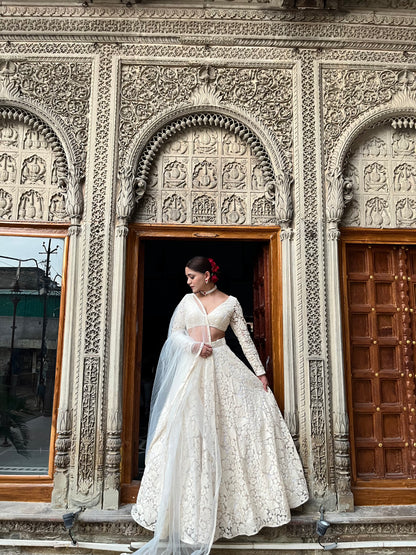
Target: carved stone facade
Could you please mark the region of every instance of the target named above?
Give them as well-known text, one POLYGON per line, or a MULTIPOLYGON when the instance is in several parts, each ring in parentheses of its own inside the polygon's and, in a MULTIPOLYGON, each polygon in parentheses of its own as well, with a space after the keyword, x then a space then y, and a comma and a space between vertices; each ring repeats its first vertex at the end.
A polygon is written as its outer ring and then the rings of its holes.
MULTIPOLYGON (((98 511, 118 508, 120 485, 123 338, 126 249, 129 222, 210 229, 231 226, 280 228, 283 302, 283 339, 285 368, 285 415, 303 460, 312 497, 301 518, 285 530, 285 541, 315 539, 312 523, 320 508, 342 515, 355 509, 351 489, 349 431, 344 374, 338 250, 339 227, 414 229, 416 225, 416 54, 414 46, 416 7, 412 1, 365 1, 301 2, 277 0, 214 0, 208 7, 185 1, 173 9, 158 1, 122 2, 99 0, 81 2, 26 2, 2 2, 0 40, 0 224, 10 230, 55 222, 68 226, 69 243, 62 367, 52 504, 58 508, 85 506, 98 511)), ((365 523, 360 538, 386 537, 400 528, 400 522, 390 528, 385 524, 365 523)), ((95 523, 81 527, 86 539, 91 539, 105 527, 95 523)), ((345 518, 342 537, 354 536, 358 524, 345 518)), ((18 533, 30 538, 32 529, 22 521, 18 533)), ((136 535, 129 520, 120 529, 122 534, 136 535)), ((12 537, 17 529, 8 522, 4 532, 12 537)), ((56 536, 55 526, 43 523, 44 528, 56 536)), ((110 523, 107 530, 119 535, 117 525, 110 523)), ((405 537, 416 536, 409 523, 405 537)))

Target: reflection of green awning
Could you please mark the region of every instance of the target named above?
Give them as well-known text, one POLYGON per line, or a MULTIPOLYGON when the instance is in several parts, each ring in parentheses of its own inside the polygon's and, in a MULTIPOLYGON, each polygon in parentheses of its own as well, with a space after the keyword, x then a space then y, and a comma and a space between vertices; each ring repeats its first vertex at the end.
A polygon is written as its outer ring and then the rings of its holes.
MULTIPOLYGON (((19 301, 17 305, 16 316, 37 317, 42 318, 43 316, 44 297, 37 293, 28 293, 25 292, 18 295, 19 301)), ((55 292, 48 295, 46 306, 46 314, 48 318, 59 318, 60 298, 60 292, 55 292)), ((14 306, 13 308, 12 297, 10 291, 1 290, 0 295, 0 316, 13 316, 14 306)))

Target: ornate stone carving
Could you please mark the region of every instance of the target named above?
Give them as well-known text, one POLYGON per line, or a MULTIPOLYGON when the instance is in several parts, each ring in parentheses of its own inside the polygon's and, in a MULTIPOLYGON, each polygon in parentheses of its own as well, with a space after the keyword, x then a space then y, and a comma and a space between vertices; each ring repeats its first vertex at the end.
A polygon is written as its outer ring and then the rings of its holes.
MULTIPOLYGON (((275 225, 276 221, 289 222, 293 214, 291 196, 291 180, 280 170, 276 172, 276 180, 265 181, 271 172, 270 161, 252 134, 244 126, 244 133, 235 135, 228 129, 195 125, 195 128, 187 129, 188 120, 184 120, 179 127, 185 129, 168 139, 154 158, 144 153, 139 164, 143 175, 151 176, 152 184, 147 186, 148 193, 139 204, 135 217, 136 221, 150 222, 159 221, 182 223, 222 224, 275 225), (145 158, 153 161, 151 166, 145 168, 145 158), (177 156, 171 156, 174 151, 179 151, 177 156), (172 191, 173 195, 167 194, 168 189, 172 191), (233 157, 228 156, 232 151, 233 157)), ((200 120, 196 117, 191 120, 196 124, 200 121, 215 122, 226 122, 227 127, 237 126, 237 131, 242 129, 239 124, 221 116, 202 116, 200 120)), ((162 131, 156 136, 161 137, 162 131)), ((165 133, 168 137, 170 131, 165 133)))
MULTIPOLYGON (((354 196, 354 201, 350 209, 343 217, 343 225, 357 225, 373 227, 391 227, 410 228, 416 226, 416 216, 415 212, 416 198, 416 167, 414 161, 414 150, 416 142, 416 129, 392 127, 388 121, 375 127, 356 140, 351 149, 348 163, 341 179, 351 181, 350 193, 354 196), (366 138, 371 132, 371 139, 366 138)), ((332 204, 328 189, 327 199, 328 205, 332 204)))
POLYGON ((120 220, 125 221, 130 217, 135 205, 135 193, 134 189, 135 177, 131 168, 121 168, 119 172, 119 191, 117 201, 117 216, 120 220))
POLYGON ((215 224, 217 220, 216 215, 216 211, 217 211, 215 199, 207 195, 198 195, 194 197, 192 204, 192 223, 215 224))
POLYGON ((61 191, 52 196, 50 201, 49 208, 49 212, 48 219, 51 221, 60 221, 65 220, 67 216, 66 203, 65 195, 61 191))
POLYGON ((173 195, 165 197, 162 204, 162 222, 183 223, 187 220, 187 211, 185 198, 182 196, 177 194, 173 194, 173 195))
POLYGON ((293 216, 293 210, 291 193, 291 189, 294 181, 281 171, 276 172, 276 182, 270 181, 266 183, 266 198, 270 200, 274 198, 277 221, 283 224, 289 225, 293 216))
POLYGON ((347 205, 352 200, 352 191, 353 187, 350 179, 345 177, 339 169, 336 173, 327 179, 327 214, 330 230, 336 229, 347 205))
POLYGON ((80 424, 79 437, 78 470, 78 477, 77 479, 78 491, 81 495, 86 496, 90 493, 94 485, 96 446, 96 439, 97 411, 96 407, 99 391, 99 381, 100 361, 98 357, 89 356, 84 359, 84 368, 82 390, 82 416, 80 424))
POLYGON ((216 189, 218 182, 218 170, 216 165, 215 160, 211 161, 205 160, 200 161, 197 159, 194 161, 195 165, 193 171, 192 180, 192 184, 195 189, 216 189))
POLYGON ((55 445, 55 467, 60 470, 65 470, 69 467, 70 461, 71 436, 72 432, 71 415, 70 410, 59 410, 58 415, 58 436, 55 445))
POLYGON ((4 190, 5 189, 0 189, 0 219, 10 219, 12 214, 12 207, 13 203, 12 199, 12 195, 4 190))
POLYGON ((309 373, 311 401, 310 405, 311 415, 311 430, 314 478, 313 486, 315 495, 319 496, 323 496, 327 490, 327 480, 326 428, 325 424, 327 420, 325 409, 325 381, 323 372, 324 365, 322 360, 310 360, 309 365, 309 373))
POLYGON ((334 416, 334 434, 335 456, 335 469, 337 485, 337 491, 339 495, 347 494, 347 495, 351 494, 350 460, 349 429, 348 415, 345 413, 340 413, 336 412, 334 416))
POLYGON ((44 210, 44 199, 42 195, 37 191, 31 189, 21 195, 18 206, 18 219, 24 220, 35 221, 45 219, 43 218, 44 210))
MULTIPOLYGON (((392 107, 396 106, 399 112, 401 106, 411 105, 416 88, 415 73, 408 70, 361 69, 335 69, 323 68, 323 98, 325 129, 325 143, 328 154, 334 149, 335 143, 350 123, 371 108, 386 106, 390 103, 392 107)), ((404 142, 403 136, 400 141, 404 142)))
MULTIPOLYGON (((177 106, 193 104, 197 106, 218 106, 221 99, 221 105, 240 107, 243 111, 264 124, 273 134, 285 153, 291 148, 292 141, 291 126, 292 115, 291 98, 286 92, 291 89, 291 71, 287 69, 275 69, 255 68, 251 69, 237 68, 178 66, 174 67, 129 65, 122 66, 120 121, 120 156, 122 161, 136 130, 151 118, 157 116, 168 104, 177 106), (201 86, 210 91, 209 98, 195 97, 196 91, 201 91, 201 86)), ((212 127, 221 126, 221 122, 205 121, 203 125, 212 127)), ((238 136, 239 130, 233 129, 234 123, 231 128, 233 136, 238 136)), ((217 119, 222 117, 216 114, 217 119)))
POLYGON ((109 426, 107 431, 106 442, 105 469, 105 476, 106 486, 115 490, 119 489, 120 483, 120 469, 121 455, 120 451, 121 445, 121 416, 120 411, 116 410, 111 415, 109 426))
POLYGON ((17 65, 13 61, 7 60, 0 60, 0 98, 4 98, 9 99, 18 96, 21 92, 20 87, 15 77, 17 65))
POLYGON ((82 170, 80 165, 73 165, 71 164, 68 169, 68 174, 66 180, 67 187, 66 210, 69 217, 75 222, 79 221, 81 218, 83 210, 82 182, 83 178, 82 170))
POLYGON ((12 107, 0 110, 0 182, 2 186, 3 208, 0 218, 5 219, 40 221, 52 219, 67 220, 67 215, 62 207, 62 203, 57 202, 60 197, 65 205, 66 186, 62 186, 65 180, 61 177, 66 175, 66 163, 61 144, 55 134, 46 124, 27 112, 12 107), (49 205, 54 207, 52 212, 46 209, 49 205))
POLYGON ((246 219, 246 212, 247 210, 244 202, 241 197, 235 195, 231 195, 233 196, 226 197, 223 201, 221 209, 222 215, 222 223, 232 225, 240 225, 245 223, 246 219))

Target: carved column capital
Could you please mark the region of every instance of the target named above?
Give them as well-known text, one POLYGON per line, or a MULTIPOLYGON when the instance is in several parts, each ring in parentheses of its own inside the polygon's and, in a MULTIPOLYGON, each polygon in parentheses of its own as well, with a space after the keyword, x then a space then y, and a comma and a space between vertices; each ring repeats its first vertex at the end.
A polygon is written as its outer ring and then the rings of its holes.
POLYGON ((121 223, 124 223, 129 219, 133 212, 135 205, 135 193, 134 189, 135 181, 135 176, 131 167, 123 167, 119 169, 118 175, 119 185, 119 190, 116 209, 117 213, 117 217, 121 223))
POLYGON ((284 223, 281 228, 280 236, 281 242, 290 241, 292 241, 294 236, 294 230, 284 223))
POLYGON ((327 178, 327 216, 328 222, 334 222, 338 224, 342 217, 346 206, 351 200, 353 196, 352 183, 350 179, 344 176, 341 169, 336 169, 327 178))
POLYGON ((268 181, 265 187, 265 195, 267 200, 274 200, 275 206, 276 220, 279 225, 290 224, 293 217, 293 207, 291 195, 291 190, 293 179, 287 175, 287 174, 280 170, 275 172, 275 180, 268 181))
POLYGON ((80 164, 73 165, 71 164, 68 169, 68 174, 66 179, 67 185, 67 190, 66 211, 71 220, 75 225, 78 224, 82 216, 83 210, 83 201, 82 188, 83 172, 80 164))

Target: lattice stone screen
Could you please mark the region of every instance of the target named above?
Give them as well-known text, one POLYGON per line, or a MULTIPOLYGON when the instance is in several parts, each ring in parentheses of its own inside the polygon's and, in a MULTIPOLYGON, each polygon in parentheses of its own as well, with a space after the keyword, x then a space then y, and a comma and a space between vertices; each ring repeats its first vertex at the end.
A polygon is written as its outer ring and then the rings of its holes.
POLYGON ((264 196, 264 179, 258 160, 251 151, 249 145, 234 134, 218 127, 199 127, 193 129, 189 129, 167 141, 155 160, 152 167, 146 193, 139 203, 134 219, 138 222, 160 222, 165 223, 215 225, 275 225, 274 205, 264 196))
POLYGON ((416 228, 416 130, 412 127, 393 127, 390 123, 369 131, 353 147, 345 173, 346 177, 350 178, 353 188, 353 198, 344 215, 342 225, 351 226, 383 228, 416 228))

